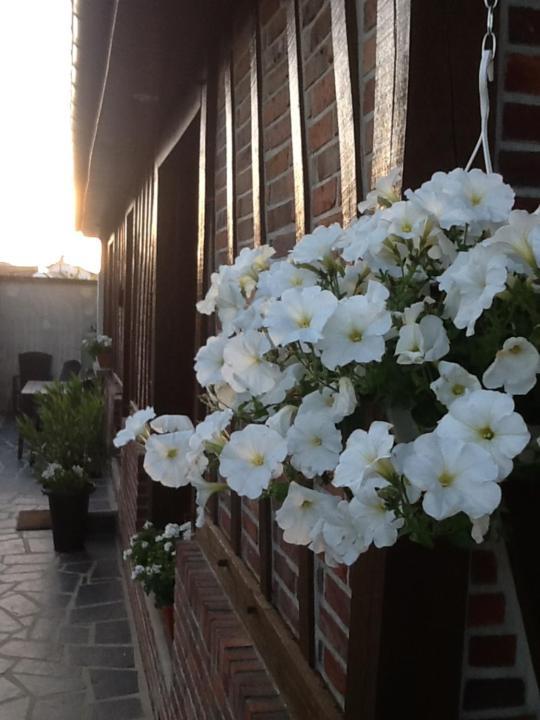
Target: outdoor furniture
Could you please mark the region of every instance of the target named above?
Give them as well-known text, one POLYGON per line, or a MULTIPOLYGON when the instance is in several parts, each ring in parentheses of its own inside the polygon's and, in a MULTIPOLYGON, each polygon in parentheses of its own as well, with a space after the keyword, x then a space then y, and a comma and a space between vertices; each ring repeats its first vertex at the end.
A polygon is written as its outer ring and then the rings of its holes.
POLYGON ((65 381, 69 380, 73 376, 79 376, 81 368, 81 363, 77 360, 69 360, 64 363, 60 374, 59 381, 65 381))
MULTIPOLYGON (((52 366, 52 357, 50 354, 41 352, 27 352, 19 354, 18 358, 19 366, 19 374, 13 378, 13 402, 15 415, 25 414, 32 416, 34 412, 34 407, 33 398, 31 393, 22 394, 22 389, 26 386, 29 381, 50 381, 52 378, 51 370, 52 366)), ((18 458, 21 459, 23 451, 23 438, 19 433, 18 442, 18 458)))

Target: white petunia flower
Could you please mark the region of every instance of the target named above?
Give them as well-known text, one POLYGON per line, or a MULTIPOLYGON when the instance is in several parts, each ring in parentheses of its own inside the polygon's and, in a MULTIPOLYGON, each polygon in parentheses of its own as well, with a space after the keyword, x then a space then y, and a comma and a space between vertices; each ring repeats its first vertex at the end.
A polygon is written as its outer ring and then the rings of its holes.
POLYGON ((222 369, 223 377, 236 392, 248 391, 251 395, 258 395, 270 391, 275 385, 280 375, 278 366, 265 360, 264 356, 271 348, 270 340, 262 333, 252 330, 234 337, 229 340, 224 350, 224 365, 222 369))
POLYGON ((294 415, 298 409, 292 405, 286 405, 279 410, 279 411, 272 415, 266 420, 265 425, 271 429, 276 431, 285 439, 292 423, 294 415))
POLYGON ((389 233, 389 222, 385 220, 378 213, 375 215, 366 215, 353 222, 345 229, 341 238, 338 243, 339 247, 343 248, 342 255, 343 259, 350 262, 355 262, 359 260, 366 260, 371 268, 373 258, 379 255, 383 248, 383 244, 389 233))
POLYGON ((441 436, 433 433, 418 437, 413 443, 414 451, 405 460, 404 471, 410 483, 424 492, 422 504, 426 513, 437 520, 442 520, 463 511, 471 518, 478 518, 495 510, 501 499, 501 491, 497 481, 499 470, 498 466, 489 453, 477 444, 456 442, 455 438, 441 436))
POLYGON ((387 547, 396 543, 398 536, 398 532, 404 523, 403 519, 397 518, 394 512, 387 509, 378 492, 382 486, 379 480, 369 479, 349 503, 351 515, 363 528, 363 539, 366 545, 373 543, 378 548, 387 547))
POLYGON ((267 407, 271 405, 275 405, 281 403, 285 399, 287 392, 297 385, 305 373, 305 368, 299 363, 292 363, 279 373, 277 379, 276 383, 272 389, 268 392, 263 394, 259 398, 263 405, 267 407))
POLYGON ((202 451, 206 443, 210 443, 219 447, 223 447, 227 441, 224 432, 233 417, 233 411, 229 409, 220 411, 216 411, 206 416, 204 420, 197 425, 189 441, 190 452, 198 453, 202 451))
POLYGON ((501 251, 508 255, 517 265, 517 269, 529 273, 535 271, 540 267, 540 217, 536 214, 530 214, 523 210, 514 210, 509 214, 508 224, 498 229, 493 236, 482 243, 486 246, 494 245, 501 251))
POLYGON ((287 434, 288 451, 291 455, 291 464, 308 478, 312 478, 323 473, 335 469, 342 448, 340 431, 335 427, 331 412, 299 415, 287 434))
POLYGON ((425 306, 423 302, 419 302, 404 310, 404 323, 400 329, 398 340, 394 354, 398 356, 397 364, 420 364, 424 362, 434 362, 448 353, 450 348, 447 334, 441 319, 434 315, 426 315, 416 324, 416 319, 425 306))
POLYGON ((466 395, 472 391, 481 389, 481 385, 478 379, 458 364, 446 361, 441 361, 438 363, 439 379, 431 383, 430 387, 440 402, 444 405, 448 407, 457 399, 466 395))
POLYGON ((375 209, 380 205, 388 206, 400 200, 400 190, 402 175, 402 168, 399 166, 390 170, 389 174, 377 180, 375 188, 369 192, 365 200, 358 204, 358 209, 360 213, 375 209))
POLYGON ((325 492, 316 491, 302 486, 293 481, 289 485, 287 496, 282 505, 277 511, 275 516, 277 524, 284 532, 283 537, 286 542, 298 545, 308 545, 313 541, 312 534, 313 529, 317 526, 321 518, 325 513, 330 512, 337 506, 339 499, 325 492))
POLYGON ((265 323, 273 343, 280 346, 297 341, 314 343, 322 338, 324 326, 337 307, 338 301, 334 294, 327 290, 323 290, 318 286, 301 289, 292 289, 284 292, 281 299, 274 302, 269 308, 265 323))
POLYGON ((422 236, 428 222, 428 216, 417 204, 406 201, 395 202, 391 207, 381 211, 381 217, 389 223, 388 232, 389 235, 395 235, 403 239, 412 239, 422 236))
POLYGON ((190 418, 185 415, 163 415, 156 418, 150 422, 150 427, 156 432, 161 434, 187 430, 193 431, 194 427, 190 418))
POLYGON ((146 449, 143 467, 151 479, 165 486, 175 488, 187 485, 190 481, 190 473, 191 465, 188 459, 189 443, 193 431, 180 431, 167 434, 150 436, 146 442, 146 449))
POLYGON ((389 292, 379 283, 369 281, 367 293, 340 300, 337 308, 324 327, 324 335, 317 347, 322 351, 321 362, 332 371, 338 366, 343 366, 351 362, 365 363, 373 361, 380 361, 385 351, 384 335, 388 332, 392 324, 391 315, 386 309, 386 300, 389 292))
POLYGON ((472 539, 478 544, 483 542, 486 534, 488 533, 490 524, 490 515, 484 515, 480 517, 475 519, 474 519, 472 523, 471 534, 472 539))
POLYGON ((217 273, 211 274, 211 286, 204 300, 197 303, 197 309, 200 313, 210 315, 217 309, 224 335, 229 335, 232 331, 235 318, 246 306, 246 301, 240 283, 240 270, 234 266, 221 265, 217 273))
POLYGON ((296 263, 301 264, 315 264, 332 256, 332 253, 343 231, 341 227, 337 222, 329 226, 319 226, 311 233, 304 236, 289 253, 289 257, 296 263))
POLYGON ((168 523, 165 527, 163 533, 163 537, 171 539, 180 537, 182 532, 179 524, 173 523, 168 523))
POLYGON ((446 310, 457 328, 466 330, 467 337, 473 335, 476 322, 485 309, 490 308, 496 295, 505 289, 507 276, 506 259, 503 255, 497 253, 495 248, 478 245, 467 252, 460 252, 453 263, 439 278, 439 288, 447 293, 444 303, 446 310))
POLYGON ((317 553, 324 552, 326 564, 332 566, 339 564, 352 565, 360 555, 368 549, 364 536, 364 526, 361 520, 354 517, 351 511, 349 502, 341 499, 335 507, 329 508, 322 512, 320 521, 311 531, 312 541, 309 548, 317 553))
POLYGON ((226 483, 212 482, 208 482, 201 479, 191 482, 196 491, 196 527, 200 528, 204 526, 205 508, 209 498, 214 494, 226 490, 228 486, 226 483))
POLYGON ((262 425, 251 424, 239 431, 232 433, 230 440, 224 448, 220 456, 220 474, 227 479, 227 484, 240 495, 253 499, 257 498, 268 486, 271 479, 279 476, 282 471, 282 462, 285 458, 287 453, 287 445, 284 439, 275 431, 262 425))
POLYGON ((281 260, 272 264, 269 270, 261 274, 259 278, 258 289, 258 295, 277 298, 281 297, 282 293, 291 288, 301 288, 313 286, 317 284, 317 275, 311 271, 303 268, 298 267, 288 260, 281 260))
POLYGON ((333 422, 338 423, 345 417, 353 413, 357 405, 355 392, 352 383, 349 378, 344 377, 339 380, 339 390, 335 391, 328 387, 324 387, 319 391, 317 390, 305 396, 298 410, 298 417, 306 414, 325 413, 329 414, 333 422))
POLYGON ((392 467, 389 462, 394 444, 394 438, 390 433, 392 426, 388 423, 380 421, 373 421, 370 426, 368 431, 361 429, 354 430, 347 440, 346 448, 341 455, 332 480, 332 484, 337 487, 348 487, 354 494, 364 485, 366 480, 375 477, 387 477, 389 472, 392 473, 392 467))
POLYGON ((228 339, 222 335, 210 337, 205 345, 199 349, 195 357, 195 370, 197 379, 201 386, 206 387, 224 382, 222 371, 224 362, 223 353, 228 339))
POLYGON ((493 389, 503 386, 506 393, 510 395, 526 395, 536 384, 536 375, 540 370, 540 355, 534 346, 523 337, 512 337, 505 341, 501 350, 497 352, 495 359, 483 374, 482 382, 486 388, 493 389))
POLYGON ((522 417, 514 411, 514 403, 512 397, 503 393, 486 390, 476 390, 463 397, 456 400, 451 404, 446 415, 440 421, 436 431, 440 437, 467 443, 475 443, 490 453, 499 468, 499 481, 508 476, 512 469, 512 459, 524 449, 530 439, 530 435, 522 417))
POLYGON ((125 427, 117 433, 113 441, 114 446, 118 448, 124 446, 130 442, 147 435, 147 423, 155 417, 155 413, 153 407, 148 407, 135 413, 126 419, 125 427))

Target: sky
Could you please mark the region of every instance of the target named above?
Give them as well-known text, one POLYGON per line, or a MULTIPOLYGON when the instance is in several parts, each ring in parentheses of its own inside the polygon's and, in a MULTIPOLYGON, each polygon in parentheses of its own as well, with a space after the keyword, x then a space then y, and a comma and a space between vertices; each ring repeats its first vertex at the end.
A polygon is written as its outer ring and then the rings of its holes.
POLYGON ((44 266, 64 255, 66 261, 95 272, 99 269, 100 243, 74 232, 73 176, 70 115, 71 71, 71 0, 16 0, 12 2, 0 2, 0 172, 0 260, 15 264, 44 266))

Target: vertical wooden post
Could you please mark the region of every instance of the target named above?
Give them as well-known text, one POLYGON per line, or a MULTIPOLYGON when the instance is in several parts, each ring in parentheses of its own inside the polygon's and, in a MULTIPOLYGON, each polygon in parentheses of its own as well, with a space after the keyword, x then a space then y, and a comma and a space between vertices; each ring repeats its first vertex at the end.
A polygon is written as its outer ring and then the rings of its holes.
POLYGON ((264 186, 264 159, 261 151, 262 143, 261 129, 262 125, 261 116, 261 67, 260 44, 260 33, 258 7, 258 3, 254 2, 252 13, 252 29, 249 48, 250 60, 250 90, 251 112, 251 158, 252 180, 253 224, 253 239, 255 248, 266 241, 265 213, 263 209, 263 196, 261 191, 264 186))
POLYGON ((226 171, 227 183, 226 192, 227 214, 227 259, 228 263, 232 263, 234 259, 236 248, 236 223, 235 202, 236 198, 235 187, 235 158, 233 92, 232 64, 230 53, 230 49, 226 47, 227 59, 224 65, 225 120, 226 144, 226 171))
POLYGON ((302 61, 300 49, 300 29, 298 0, 287 0, 287 44, 289 79, 290 105, 291 133, 295 205, 296 235, 298 240, 309 231, 310 219, 309 200, 310 196, 306 170, 307 170, 306 143, 303 120, 304 110, 302 79, 302 61))
POLYGON ((332 41, 335 88, 337 101, 336 105, 339 136, 341 188, 343 225, 347 226, 357 215, 357 207, 360 187, 359 180, 359 118, 358 114, 359 104, 359 93, 356 46, 351 40, 352 29, 357 27, 355 5, 345 0, 331 0, 332 41), (351 62, 352 52, 355 62, 351 62))

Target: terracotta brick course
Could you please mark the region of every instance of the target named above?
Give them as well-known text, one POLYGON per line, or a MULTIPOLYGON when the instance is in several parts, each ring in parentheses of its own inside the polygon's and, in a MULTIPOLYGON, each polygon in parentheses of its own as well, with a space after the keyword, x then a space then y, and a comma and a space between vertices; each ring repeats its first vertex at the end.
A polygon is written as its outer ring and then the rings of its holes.
POLYGON ((470 638, 469 649, 469 664, 474 667, 510 667, 514 665, 516 660, 516 655, 517 639, 515 635, 502 635, 498 636, 478 636, 470 638))
POLYGON ((471 627, 495 625, 503 624, 505 615, 505 596, 501 593, 484 593, 480 594, 474 594, 469 597, 468 624, 471 627))

